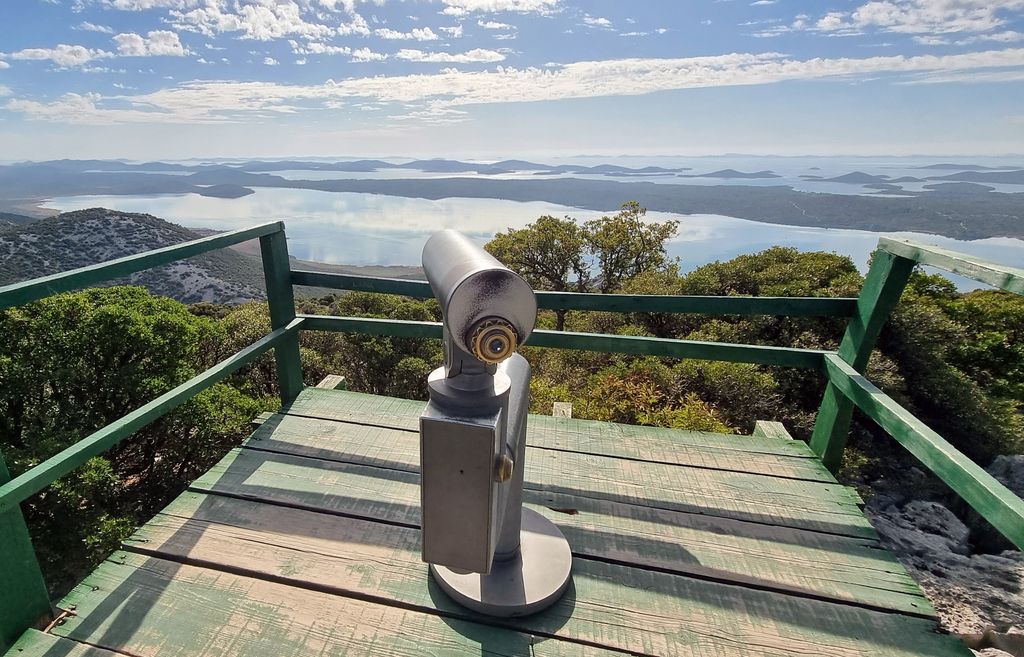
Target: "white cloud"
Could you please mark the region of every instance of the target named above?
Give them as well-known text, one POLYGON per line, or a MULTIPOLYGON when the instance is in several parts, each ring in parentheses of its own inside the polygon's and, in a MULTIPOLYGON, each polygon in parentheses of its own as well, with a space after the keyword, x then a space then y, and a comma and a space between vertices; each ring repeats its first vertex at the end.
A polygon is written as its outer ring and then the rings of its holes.
POLYGON ((445 6, 443 13, 449 15, 460 16, 472 13, 487 13, 508 12, 548 14, 553 13, 559 9, 560 0, 440 0, 445 6))
POLYGON ((279 65, 279 61, 269 56, 264 58, 263 63, 264 65, 271 66, 275 66, 279 65))
MULTIPOLYGON (((861 5, 851 12, 831 11, 815 22, 812 29, 830 32, 842 31, 854 33, 870 29, 899 33, 937 35, 955 33, 978 33, 993 30, 1005 24, 1005 13, 1024 8, 1024 0, 872 0, 861 5)), ((793 24, 792 29, 807 29, 809 24, 805 21, 793 24)))
POLYGON ((12 95, 12 92, 10 88, 4 85, 0 85, 0 97, 4 97, 12 95))
POLYGON ((982 42, 1010 43, 1024 41, 1024 33, 1010 30, 1007 31, 977 35, 968 37, 955 41, 955 45, 967 45, 982 42))
POLYGON ((300 58, 299 58, 294 61, 294 64, 302 66, 302 65, 306 65, 308 60, 304 57, 300 58))
POLYGON ((460 24, 450 27, 440 27, 439 29, 450 37, 453 38, 461 38, 463 35, 463 26, 460 24))
POLYGON ((497 51, 477 48, 463 53, 429 52, 412 49, 401 49, 394 55, 398 59, 416 62, 449 63, 494 62, 505 60, 505 55, 497 51))
POLYGON ((289 40, 288 42, 292 49, 293 53, 300 55, 316 55, 320 54, 335 55, 341 54, 346 55, 351 54, 351 48, 347 46, 337 46, 316 42, 309 42, 303 45, 294 40, 289 40))
POLYGON ((207 0, 207 4, 189 11, 171 10, 169 21, 176 28, 197 32, 209 37, 226 32, 240 32, 241 38, 265 41, 295 35, 310 39, 323 39, 336 34, 369 34, 369 28, 361 17, 354 15, 351 22, 335 26, 326 23, 307 20, 301 5, 294 0, 236 0, 229 8, 226 3, 215 0, 207 0))
POLYGON ((610 20, 603 17, 595 17, 585 14, 583 18, 583 23, 588 26, 592 27, 611 28, 612 24, 610 20))
POLYGON ((369 49, 364 47, 355 50, 351 52, 353 62, 363 62, 382 61, 388 58, 386 54, 374 52, 369 49))
POLYGON ((97 32, 107 34, 113 34, 113 29, 107 26, 95 24, 87 21, 84 21, 74 28, 75 30, 97 32))
POLYGON ((113 40, 117 45, 119 54, 126 56, 175 56, 179 57, 191 54, 189 50, 183 46, 177 33, 165 30, 150 31, 145 38, 135 33, 124 33, 116 35, 113 40))
POLYGON ((179 10, 187 9, 198 6, 201 0, 103 0, 103 4, 108 7, 120 10, 129 11, 141 11, 153 9, 164 8, 179 10))
POLYGON ((172 122, 176 123, 184 121, 181 115, 165 111, 146 111, 137 109, 107 108, 101 106, 102 97, 95 93, 84 94, 68 93, 50 103, 19 99, 11 99, 3 106, 7 110, 24 114, 33 119, 75 124, 106 125, 129 123, 172 122))
POLYGON ((815 25, 816 29, 827 31, 842 29, 844 26, 844 14, 840 12, 829 12, 817 21, 815 25))
POLYGON ((402 32, 387 28, 382 28, 374 30, 374 34, 386 40, 406 40, 429 41, 439 40, 441 38, 428 27, 423 28, 414 28, 409 32, 402 32))
POLYGON ((348 35, 368 36, 370 32, 369 26, 363 17, 358 14, 353 14, 350 22, 340 25, 336 30, 338 34, 343 36, 348 35))
MULTIPOLYGON (((691 88, 771 84, 783 81, 863 77, 900 74, 899 80, 935 82, 1006 81, 1024 78, 1024 47, 950 55, 897 56, 798 60, 773 52, 672 59, 634 59, 579 62, 547 68, 517 68, 497 66, 494 70, 464 71, 448 68, 437 73, 352 78, 315 85, 290 85, 268 82, 194 81, 147 94, 115 96, 106 99, 94 94, 69 94, 51 103, 11 99, 5 107, 36 119, 77 123, 158 122, 209 123, 246 120, 269 112, 290 113, 304 109, 341 107, 354 102, 401 105, 409 117, 434 113, 454 118, 461 107, 475 104, 547 101, 556 99, 628 96, 691 88), (115 101, 106 107, 103 100, 115 101)), ((384 59, 385 55, 353 52, 353 60, 384 59)))
POLYGON ((515 29, 512 25, 505 23, 494 21, 485 21, 481 19, 476 22, 481 28, 492 30, 506 30, 515 29))
POLYGON ((91 49, 78 45, 60 44, 52 48, 31 48, 13 52, 8 55, 11 59, 20 60, 48 60, 62 68, 68 68, 82 66, 91 61, 98 59, 112 57, 113 53, 97 49, 91 49))
POLYGON ((10 68, 10 64, 4 60, 0 60, 0 70, 10 68))

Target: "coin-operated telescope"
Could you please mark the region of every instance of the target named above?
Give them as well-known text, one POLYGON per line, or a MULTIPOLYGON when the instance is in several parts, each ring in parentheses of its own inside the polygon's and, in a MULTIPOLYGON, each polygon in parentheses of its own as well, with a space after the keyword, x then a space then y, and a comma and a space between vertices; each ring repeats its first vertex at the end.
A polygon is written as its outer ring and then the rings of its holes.
POLYGON ((423 247, 423 269, 442 310, 445 363, 428 376, 429 402, 420 420, 422 535, 422 556, 442 589, 462 605, 485 614, 504 617, 528 615, 555 603, 569 583, 572 557, 568 543, 557 527, 541 514, 522 507, 530 365, 516 350, 528 339, 536 322, 537 307, 534 292, 526 281, 457 231, 445 230, 434 234, 423 247))

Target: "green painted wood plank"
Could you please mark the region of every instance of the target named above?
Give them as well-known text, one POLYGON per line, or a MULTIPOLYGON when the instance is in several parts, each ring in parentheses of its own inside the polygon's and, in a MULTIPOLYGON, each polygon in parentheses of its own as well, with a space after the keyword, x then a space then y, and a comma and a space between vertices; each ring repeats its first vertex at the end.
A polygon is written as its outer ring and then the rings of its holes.
POLYGON ((377 657, 419 657, 423 655, 463 655, 503 657, 559 657, 572 655, 605 656, 607 651, 492 626, 294 587, 279 583, 119 551, 66 596, 62 605, 76 605, 78 614, 53 630, 58 635, 140 657, 307 657, 311 655, 339 655, 377 657))
MULTIPOLYGON (((816 369, 820 367, 821 357, 828 351, 808 349, 659 338, 650 337, 535 330, 530 335, 528 345, 534 347, 544 347, 675 358, 750 363, 816 369)), ((343 317, 312 315, 298 315, 307 321, 303 329, 420 338, 441 338, 441 323, 357 317, 343 317)))
POLYGON ((881 237, 878 244, 880 249, 925 265, 929 265, 991 285, 1016 294, 1024 294, 1024 269, 995 263, 976 257, 952 251, 935 246, 921 244, 912 241, 881 237))
POLYGON ((301 320, 294 320, 289 325, 276 329, 251 345, 110 424, 96 431, 52 457, 0 486, 0 514, 13 508, 18 504, 83 464, 89 459, 109 449, 134 432, 147 425, 226 377, 241 367, 253 361, 284 338, 295 335, 301 324, 301 320))
POLYGON ((40 299, 58 293, 86 287, 133 273, 268 235, 283 231, 283 222, 270 222, 241 230, 231 231, 171 246, 26 281, 0 287, 0 310, 40 299))
MULTIPOLYGON (((624 432, 621 441, 596 441, 587 432, 571 431, 571 427, 556 427, 552 430, 530 428, 528 423, 528 445, 530 449, 544 449, 629 459, 663 465, 676 465, 831 483, 837 482, 816 459, 793 458, 768 454, 727 451, 710 447, 678 445, 663 440, 651 439, 646 435, 632 436, 624 432)), ((323 447, 331 448, 331 433, 360 432, 368 426, 299 415, 270 415, 262 421, 255 435, 255 440, 268 440, 274 443, 300 443, 314 436, 323 447)), ((396 441, 411 450, 416 433, 403 429, 377 427, 372 440, 388 444, 396 441)), ((275 447, 287 451, 286 445, 275 447)))
MULTIPOLYGON (((912 578, 891 554, 866 541, 673 512, 569 496, 528 493, 528 506, 550 517, 563 531, 577 557, 616 562, 760 589, 845 602, 920 616, 934 616, 934 611, 912 578)), ((281 531, 290 521, 283 517, 303 513, 310 524, 317 524, 324 538, 338 538, 343 535, 334 526, 358 521, 280 506, 187 491, 126 542, 128 549, 149 551, 170 549, 163 544, 179 544, 184 521, 195 521, 204 540, 211 540, 220 530, 210 522, 243 530, 256 541, 261 533, 281 531)), ((376 516, 362 519, 367 522, 390 521, 389 507, 377 507, 376 516)), ((415 529, 405 527, 401 531, 417 533, 415 529)))
MULTIPOLYGON (((723 654, 747 655, 818 654, 898 655, 903 654, 966 654, 961 643, 934 633, 935 621, 875 611, 844 605, 583 559, 575 559, 572 590, 550 610, 530 618, 500 621, 513 629, 530 634, 550 635, 636 653, 662 655, 723 654)), ((419 533, 414 529, 349 518, 326 518, 321 514, 237 504, 208 511, 225 522, 217 523, 165 517, 147 530, 138 547, 154 554, 186 559, 188 563, 389 603, 460 616, 468 613, 436 591, 419 556, 419 533)))
MULTIPOLYGON (((861 373, 865 370, 876 341, 884 325, 895 307, 914 268, 914 262, 882 250, 876 250, 858 300, 857 312, 851 319, 841 341, 838 352, 839 357, 861 373)), ((810 446, 829 470, 835 472, 840 467, 849 433, 853 409, 852 403, 828 383, 817 416, 810 446)))
POLYGON ((910 452, 930 471, 934 473, 1017 547, 1024 550, 1024 501, 954 447, 938 434, 872 384, 839 357, 829 357, 826 361, 826 375, 831 383, 910 452))
POLYGON ((6 654, 6 657, 118 657, 122 653, 117 653, 84 644, 51 634, 35 630, 28 630, 6 654))
MULTIPOLYGON (((368 452, 362 457, 364 464, 320 460, 284 453, 245 449, 233 452, 190 486, 193 491, 215 492, 318 509, 363 515, 375 512, 377 502, 364 509, 367 500, 404 500, 395 509, 387 508, 394 522, 418 524, 419 478, 414 469, 388 458, 386 445, 378 445, 382 457, 374 460, 368 452)), ((871 540, 877 536, 856 506, 820 502, 810 511, 800 508, 774 509, 767 503, 756 507, 747 500, 715 497, 688 487, 698 485, 691 481, 682 481, 688 488, 682 491, 679 479, 671 483, 670 488, 661 490, 646 479, 651 492, 644 492, 636 482, 614 483, 600 490, 579 492, 586 479, 576 477, 571 469, 558 470, 559 484, 533 483, 536 470, 528 465, 528 495, 541 496, 562 495, 701 515, 711 518, 724 518, 871 540)), ((762 496, 768 499, 779 499, 781 494, 762 496)))
MULTIPOLYGON (((845 316, 853 315, 857 299, 817 297, 754 297, 748 296, 644 295, 600 294, 542 291, 535 291, 539 309, 659 313, 691 313, 721 315, 845 316)), ((296 270, 291 275, 292 284, 337 289, 402 295, 417 298, 433 298, 434 294, 427 282, 411 280, 296 270)))
MULTIPOLYGON (((875 534, 860 512, 861 498, 850 488, 840 485, 737 472, 688 467, 528 447, 525 474, 526 488, 746 520, 768 524, 870 537, 875 534)), ((287 429, 278 433, 273 420, 262 425, 245 444, 251 447, 306 457, 382 467, 416 473, 419 466, 419 439, 417 434, 385 428, 281 416, 280 421, 287 429)))
POLYGON ((324 377, 315 387, 320 389, 339 390, 345 390, 347 386, 347 382, 344 376, 339 375, 329 374, 324 377))
POLYGON ((782 423, 774 421, 756 420, 753 435, 760 437, 771 438, 779 440, 787 440, 792 441, 793 439, 782 423))
MULTIPOLYGON (((658 450, 667 454, 684 447, 704 447, 732 452, 759 453, 816 459, 815 455, 803 441, 780 440, 776 437, 745 436, 621 424, 573 418, 556 418, 551 416, 530 414, 528 422, 528 443, 538 447, 582 451, 641 459, 646 450, 658 450)), ((328 391, 306 388, 293 403, 283 408, 282 413, 377 425, 418 432, 420 415, 426 402, 347 391, 328 391)))

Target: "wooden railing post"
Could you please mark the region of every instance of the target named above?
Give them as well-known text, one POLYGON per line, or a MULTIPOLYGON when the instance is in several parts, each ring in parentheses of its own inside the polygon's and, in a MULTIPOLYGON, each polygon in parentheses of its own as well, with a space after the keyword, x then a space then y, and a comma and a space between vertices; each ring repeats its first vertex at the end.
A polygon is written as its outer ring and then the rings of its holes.
MULTIPOLYGON (((875 251, 872 263, 857 301, 857 308, 847 327, 838 350, 838 355, 858 372, 863 373, 881 330, 898 301, 915 265, 915 261, 880 249, 875 251)), ((830 471, 836 472, 840 466, 849 433, 854 404, 828 382, 818 413, 810 445, 830 471)))
MULTIPOLYGON (((25 630, 50 617, 52 610, 44 580, 35 554, 23 516, 19 508, 15 507, 0 514, 0 654, 6 652, 25 630)), ((0 485, 10 480, 10 474, 0 453, 0 485)))
MULTIPOLYGON (((286 326, 295 319, 295 308, 285 231, 283 230, 259 238, 267 291, 271 328, 276 329, 286 326)), ((304 386, 300 356, 298 336, 297 332, 284 337, 274 348, 275 359, 282 403, 286 405, 295 399, 304 386)))

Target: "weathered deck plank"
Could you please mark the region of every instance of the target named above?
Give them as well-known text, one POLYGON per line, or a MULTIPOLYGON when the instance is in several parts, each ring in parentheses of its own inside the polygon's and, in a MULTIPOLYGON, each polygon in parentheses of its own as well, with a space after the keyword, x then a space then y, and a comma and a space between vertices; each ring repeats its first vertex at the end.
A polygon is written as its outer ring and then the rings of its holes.
MULTIPOLYGON (((857 604, 922 616, 934 616, 934 610, 902 567, 890 554, 860 541, 795 530, 786 530, 594 500, 560 497, 527 504, 559 524, 576 556, 605 560, 737 584, 750 587, 857 604), (551 512, 555 503, 571 504, 573 513, 551 512)), ((199 493, 185 493, 125 544, 131 549, 151 550, 170 540, 164 527, 180 525, 185 521, 223 524, 255 531, 265 528, 272 534, 289 523, 288 514, 304 515, 306 511, 199 493)), ((326 528, 352 519, 316 514, 316 521, 326 528)), ((393 518, 379 515, 363 520, 388 522, 393 518)))
MULTIPOLYGON (((648 448, 660 451, 664 445, 683 447, 702 447, 741 452, 783 455, 817 460, 814 454, 803 441, 781 441, 771 437, 732 435, 651 427, 645 427, 573 418, 559 418, 543 415, 530 415, 528 443, 540 447, 586 452, 597 448, 633 450, 642 456, 648 448)), ((282 413, 369 424, 418 432, 418 418, 424 406, 424 402, 345 391, 328 391, 307 387, 282 413)), ((608 453, 608 455, 629 457, 629 453, 608 453)))
MULTIPOLYGON (((619 565, 580 559, 574 563, 573 588, 552 609, 533 617, 501 621, 510 628, 524 633, 551 636, 643 654, 670 655, 709 654, 765 655, 804 654, 900 656, 909 654, 966 655, 958 641, 931 633, 932 621, 776 593, 738 587, 619 565)), ((416 530, 374 522, 278 508, 275 512, 254 503, 213 506, 205 512, 221 523, 162 515, 139 535, 141 549, 208 567, 344 595, 397 604, 417 610, 435 610, 445 615, 480 619, 437 592, 419 558, 419 535, 416 530)))
POLYGON ((312 655, 330 655, 419 657, 425 654, 490 655, 497 657, 592 655, 610 655, 606 650, 528 635, 507 629, 309 590, 269 581, 127 553, 115 553, 65 598, 61 606, 75 605, 78 614, 53 630, 57 635, 105 648, 113 648, 138 657, 306 657, 312 655))
MULTIPOLYGON (((576 554, 708 577, 785 589, 812 591, 822 596, 893 608, 910 613, 930 613, 931 608, 897 560, 867 540, 672 511, 593 498, 526 490, 524 501, 550 517, 565 531, 576 554)), ((231 455, 192 485, 194 490, 416 527, 420 524, 418 477, 415 473, 312 460, 288 455, 242 450, 231 455)))
MULTIPOLYGON (((526 488, 625 502, 649 506, 868 538, 876 537, 874 531, 859 509, 860 498, 850 489, 840 485, 783 478, 740 472, 676 466, 561 451, 527 448, 526 488)), ((413 472, 418 470, 419 455, 418 434, 365 425, 278 416, 263 424, 247 442, 249 446, 319 459, 334 460, 413 472), (277 431, 277 420, 289 427, 288 431, 277 431)))
POLYGON ((296 657, 308 655, 469 655, 514 657, 611 654, 728 656, 835 655, 970 657, 960 640, 935 632, 934 610, 895 558, 880 548, 852 490, 835 483, 800 441, 789 440, 781 427, 763 425, 754 437, 724 436, 531 415, 524 503, 556 521, 575 552, 574 585, 552 609, 525 619, 496 620, 479 616, 457 605, 437 589, 420 559, 417 420, 423 403, 328 390, 306 390, 286 414, 269 416, 242 448, 234 450, 129 540, 61 603, 76 609, 48 635, 28 632, 22 641, 34 652, 16 657, 296 657))
MULTIPOLYGON (((531 416, 528 425, 528 445, 532 448, 565 451, 656 463, 688 466, 782 477, 836 484, 834 476, 816 460, 812 459, 756 452, 745 452, 698 445, 681 445, 673 439, 674 432, 661 437, 644 434, 631 436, 626 432, 619 436, 592 434, 574 425, 564 426, 557 424, 547 428, 537 428, 532 425, 541 422, 540 416, 531 416)), ((334 420, 302 415, 278 415, 268 414, 260 424, 269 424, 268 428, 256 435, 265 436, 272 432, 281 438, 298 431, 327 431, 339 422, 351 423, 353 419, 366 420, 359 416, 345 420, 334 420)), ((399 431, 416 434, 414 430, 369 424, 363 420, 357 426, 374 426, 382 437, 399 431)), ((735 442, 745 441, 747 437, 737 436, 735 442)), ((564 421, 572 418, 555 418, 564 421)), ((405 424, 404 420, 393 424, 405 424)))
POLYGON ((117 653, 80 643, 38 630, 30 629, 23 634, 20 638, 7 652, 8 657, 121 657, 124 653, 117 653))

